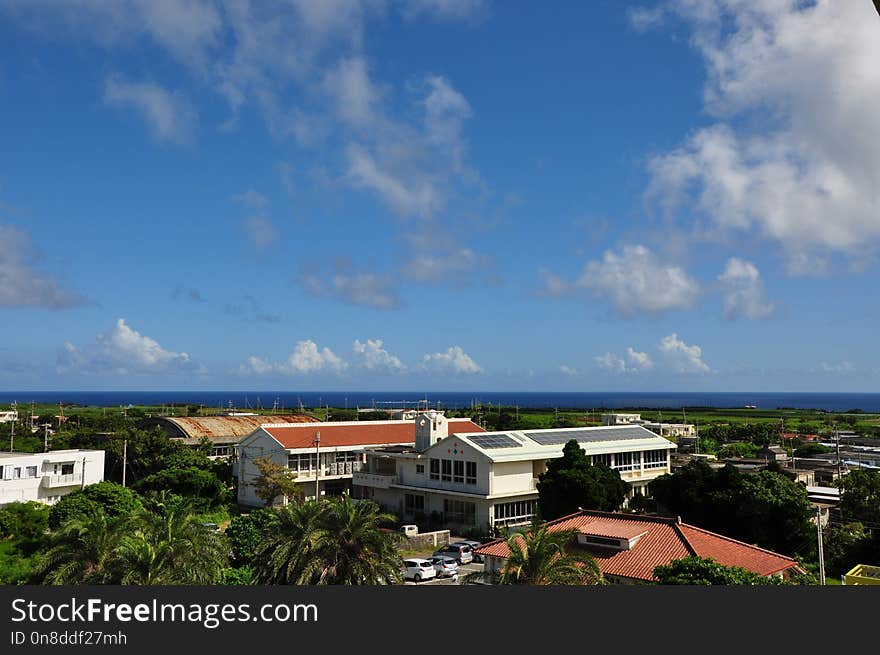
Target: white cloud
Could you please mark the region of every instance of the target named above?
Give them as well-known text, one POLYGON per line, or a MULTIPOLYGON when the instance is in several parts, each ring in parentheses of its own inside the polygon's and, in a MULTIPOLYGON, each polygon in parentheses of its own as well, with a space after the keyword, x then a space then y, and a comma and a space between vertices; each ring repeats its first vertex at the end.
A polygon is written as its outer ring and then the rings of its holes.
POLYGON ((423 367, 442 372, 473 374, 482 373, 483 369, 459 346, 452 346, 445 351, 431 354, 425 354, 423 358, 423 367))
POLYGON ((248 217, 244 222, 244 228, 247 236, 252 245, 259 249, 266 249, 276 241, 279 236, 279 232, 277 228, 271 220, 263 216, 248 217))
POLYGON ((54 309, 66 308, 82 304, 85 300, 77 293, 61 289, 55 279, 49 275, 38 271, 32 265, 32 261, 38 257, 27 232, 10 225, 0 225, 0 307, 40 307, 54 309))
POLYGON ((760 319, 769 317, 774 312, 774 305, 766 301, 764 287, 758 269, 751 262, 732 257, 727 262, 724 270, 719 276, 724 303, 724 318, 735 319, 741 317, 753 319, 760 319))
POLYGON ((355 127, 369 127, 375 124, 378 119, 376 112, 376 106, 381 94, 369 78, 366 60, 360 56, 340 60, 336 66, 325 74, 324 83, 325 89, 331 98, 336 112, 341 121, 355 127))
POLYGON ((621 357, 611 352, 607 352, 603 355, 595 357, 594 360, 598 367, 611 372, 618 373, 637 373, 647 371, 652 369, 654 365, 652 360, 647 353, 637 351, 631 347, 628 346, 625 357, 621 357))
POLYGON ((371 370, 403 371, 406 367, 401 360, 384 349, 382 340, 373 340, 367 339, 366 342, 354 341, 353 348, 356 360, 364 369, 371 370))
POLYGON ((659 345, 659 350, 669 367, 677 373, 708 373, 712 370, 702 359, 702 349, 697 345, 687 345, 675 332, 662 339, 659 345))
POLYGON ((81 373, 113 373, 121 375, 131 374, 202 370, 187 353, 166 350, 155 340, 131 328, 121 317, 110 332, 98 334, 95 343, 78 348, 70 342, 65 343, 63 351, 59 356, 58 369, 60 373, 72 372, 81 373))
POLYGON ((850 362, 845 360, 840 362, 834 363, 822 362, 819 367, 821 371, 828 373, 840 374, 851 373, 855 371, 855 366, 850 362))
POLYGON ((808 253, 839 253, 860 257, 875 250, 880 240, 880 196, 875 192, 880 174, 880 124, 866 107, 880 106, 880 44, 877 15, 870 3, 821 0, 807 3, 788 0, 754 3, 737 0, 674 0, 666 5, 693 25, 693 43, 705 60, 708 72, 704 96, 707 110, 719 119, 716 124, 696 131, 679 149, 653 158, 648 198, 659 198, 670 210, 685 204, 684 214, 703 216, 719 230, 753 231, 780 244, 794 275, 805 271, 799 264, 808 253))
POLYGON ((564 375, 572 377, 579 376, 580 372, 576 368, 570 367, 566 365, 562 365, 559 370, 564 375))
POLYGON ((627 11, 627 17, 633 29, 639 32, 645 32, 661 25, 665 19, 665 9, 661 6, 656 7, 630 7, 627 11))
POLYGON ((238 371, 243 374, 253 374, 257 375, 276 374, 291 375, 321 373, 331 373, 340 374, 348 368, 348 363, 328 348, 319 349, 318 345, 312 340, 300 340, 296 345, 293 351, 284 362, 274 362, 251 355, 238 371))
POLYGON ((489 0, 400 0, 400 8, 406 18, 413 18, 422 14, 426 14, 445 19, 470 19, 481 18, 488 11, 489 0))
POLYGON ((428 251, 420 252, 408 262, 404 270, 405 275, 409 278, 420 281, 445 281, 450 279, 462 281, 469 276, 480 263, 478 256, 470 248, 459 248, 447 253, 432 253, 428 251))
POLYGON ((111 77, 105 81, 104 100, 110 106, 134 109, 148 126, 157 141, 184 144, 191 141, 197 120, 197 114, 185 96, 178 92, 170 92, 154 82, 127 82, 118 77, 111 77))
POLYGON ((545 270, 542 274, 547 285, 546 292, 556 295, 568 291, 585 289, 597 296, 609 299, 617 312, 624 316, 632 316, 642 313, 659 313, 675 309, 692 307, 700 290, 697 284, 680 266, 661 262, 647 247, 639 245, 624 245, 619 254, 611 251, 605 251, 602 260, 587 262, 581 277, 569 284, 545 270))
POLYGON ((396 291, 397 281, 389 275, 367 272, 353 271, 347 263, 335 264, 328 276, 313 270, 305 270, 298 278, 299 285, 307 292, 317 297, 330 297, 350 304, 367 306, 384 310, 398 308, 403 304, 396 291))

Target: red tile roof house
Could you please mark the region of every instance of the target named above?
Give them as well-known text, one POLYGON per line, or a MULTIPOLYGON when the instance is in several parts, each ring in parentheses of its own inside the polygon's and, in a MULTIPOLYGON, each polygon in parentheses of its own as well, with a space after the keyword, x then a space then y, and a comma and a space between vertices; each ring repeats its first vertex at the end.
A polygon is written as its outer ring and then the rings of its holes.
MULTIPOLYGON (((596 560, 607 582, 625 584, 657 582, 653 572, 655 567, 689 556, 712 558, 723 565, 740 567, 766 577, 773 576, 789 577, 793 572, 802 572, 797 560, 684 523, 675 518, 592 511, 582 511, 547 523, 551 531, 573 529, 577 531, 577 542, 570 547, 586 549, 596 560)), ((487 572, 500 571, 510 551, 505 540, 497 540, 481 546, 476 552, 483 555, 487 572)))
MULTIPOLYGON (((392 446, 414 446, 416 436, 416 420, 390 420, 386 421, 361 421, 263 424, 240 442, 237 448, 238 466, 238 503, 245 506, 261 507, 265 504, 254 492, 254 484, 260 472, 253 460, 267 456, 277 463, 287 467, 296 474, 304 496, 314 498, 317 483, 320 495, 337 495, 350 490, 353 474, 362 469, 365 459, 364 451, 368 449, 392 446)), ((450 431, 474 432, 482 429, 468 419, 448 418, 450 431)))

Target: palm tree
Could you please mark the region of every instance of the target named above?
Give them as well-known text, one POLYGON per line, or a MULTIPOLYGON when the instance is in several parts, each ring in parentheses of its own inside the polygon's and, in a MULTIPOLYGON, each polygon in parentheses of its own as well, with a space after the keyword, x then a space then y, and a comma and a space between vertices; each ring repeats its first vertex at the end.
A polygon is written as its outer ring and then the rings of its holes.
POLYGON ((495 584, 513 585, 585 585, 604 584, 601 571, 596 561, 589 553, 580 550, 570 551, 566 547, 576 538, 577 530, 551 530, 546 523, 542 525, 536 517, 529 532, 506 534, 506 541, 509 553, 501 570, 491 575, 478 573, 470 575, 466 578, 467 582, 484 581, 488 579, 495 584))
POLYGON ((261 584, 365 585, 388 584, 400 580, 402 563, 396 547, 398 534, 381 531, 380 523, 393 520, 394 516, 382 512, 377 504, 371 501, 353 501, 346 495, 340 498, 294 502, 276 511, 279 521, 261 541, 253 560, 254 582, 261 584))
POLYGON ((371 501, 354 501, 347 495, 328 500, 325 514, 323 518, 327 537, 321 547, 321 554, 325 565, 317 584, 352 585, 366 585, 389 584, 400 581, 402 560, 397 549, 398 533, 380 530, 379 525, 393 521, 395 516, 381 511, 379 505, 371 501))
POLYGON ((108 517, 101 508, 86 516, 78 516, 64 523, 52 536, 49 548, 40 559, 35 569, 36 576, 45 584, 61 585, 66 584, 112 584, 118 581, 118 571, 115 565, 115 552, 121 537, 124 533, 129 522, 128 517, 108 517))
POLYGON ((124 572, 120 580, 121 584, 164 585, 211 584, 219 580, 223 569, 228 565, 229 550, 224 537, 205 527, 194 513, 192 504, 182 498, 160 494, 135 516, 132 531, 121 539, 116 549, 117 566, 124 572))
POLYGON ((262 539, 256 550, 253 560, 254 582, 260 584, 309 584, 320 574, 322 563, 318 552, 320 544, 326 541, 322 519, 324 509, 320 501, 309 500, 298 502, 294 502, 276 510, 278 521, 262 539))

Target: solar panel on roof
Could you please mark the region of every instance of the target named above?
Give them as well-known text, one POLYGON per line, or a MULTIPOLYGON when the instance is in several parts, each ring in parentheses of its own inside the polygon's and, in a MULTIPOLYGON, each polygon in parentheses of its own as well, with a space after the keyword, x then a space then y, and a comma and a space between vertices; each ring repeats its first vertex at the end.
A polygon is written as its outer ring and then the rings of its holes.
POLYGON ((529 432, 523 433, 528 437, 541 445, 562 445, 573 439, 581 443, 588 442, 599 442, 655 438, 655 434, 645 429, 637 427, 627 428, 615 428, 608 429, 596 429, 553 431, 529 432))
POLYGON ((476 445, 485 449, 508 448, 518 447, 522 446, 522 444, 506 434, 499 435, 487 434, 467 437, 476 445))

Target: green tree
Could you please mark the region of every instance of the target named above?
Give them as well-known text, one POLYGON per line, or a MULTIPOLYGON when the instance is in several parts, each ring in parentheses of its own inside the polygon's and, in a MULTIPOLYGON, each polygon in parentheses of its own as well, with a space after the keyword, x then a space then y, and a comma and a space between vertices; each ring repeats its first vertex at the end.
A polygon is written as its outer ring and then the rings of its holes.
POLYGON ((562 457, 550 461, 545 472, 539 478, 538 484, 540 515, 546 519, 551 520, 575 512, 579 509, 595 509, 611 511, 619 508, 631 486, 621 479, 619 472, 602 465, 593 465, 576 440, 571 440, 565 445, 562 457))
POLYGON ((390 522, 394 517, 381 511, 378 505, 371 501, 354 502, 346 495, 338 498, 295 502, 276 510, 278 522, 268 529, 253 558, 254 582, 264 584, 361 585, 390 584, 399 581, 401 574, 401 559, 396 546, 400 534, 380 529, 382 523, 390 522))
POLYGON ((278 523, 278 515, 270 509, 259 509, 244 515, 233 517, 225 533, 230 542, 232 550, 233 562, 238 566, 249 564, 255 555, 264 535, 278 523))
POLYGON ((740 567, 722 565, 710 558, 703 558, 692 556, 675 560, 666 565, 657 566, 654 570, 654 575, 660 585, 776 585, 784 583, 778 578, 766 578, 740 567))
POLYGON ((91 513, 75 515, 64 523, 52 536, 48 550, 41 555, 35 568, 35 576, 45 584, 61 585, 76 584, 112 584, 118 581, 115 565, 115 552, 130 520, 128 516, 110 516, 100 507, 96 507, 91 513))
POLYGON ((569 548, 576 539, 577 530, 552 530, 536 518, 528 532, 508 534, 506 541, 509 554, 501 569, 494 577, 494 583, 505 585, 594 585, 603 583, 601 571, 595 559, 587 551, 569 548))
POLYGON ((159 491, 164 490, 182 496, 190 498, 202 509, 210 509, 227 501, 229 494, 225 484, 213 472, 194 466, 189 466, 185 468, 168 468, 145 477, 135 484, 135 488, 140 492, 159 491))
POLYGON ((296 482, 296 475, 286 467, 273 461, 269 455, 253 460, 259 471, 255 484, 255 495, 263 501, 267 507, 272 505, 278 497, 296 498, 302 495, 296 482))
POLYGON ((0 539, 10 539, 32 541, 41 540, 48 529, 49 507, 42 503, 31 501, 27 502, 16 502, 0 507, 0 539))
POLYGON ((857 521, 874 526, 880 525, 880 471, 863 469, 850 470, 838 483, 842 491, 840 508, 847 521, 857 521))
POLYGON ((112 482, 104 481, 86 487, 63 496, 49 511, 49 525, 52 529, 56 529, 74 517, 87 516, 100 510, 109 518, 128 515, 137 510, 141 507, 141 502, 137 494, 130 489, 112 482))
POLYGON ((115 553, 117 570, 121 571, 120 584, 157 585, 199 585, 213 584, 221 580, 224 569, 229 565, 228 544, 224 536, 205 527, 195 513, 193 504, 187 499, 163 493, 154 500, 148 501, 148 506, 134 517, 130 531, 120 541, 115 553))

